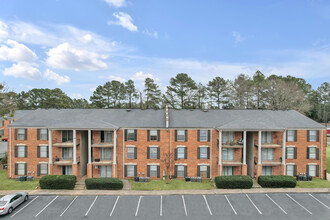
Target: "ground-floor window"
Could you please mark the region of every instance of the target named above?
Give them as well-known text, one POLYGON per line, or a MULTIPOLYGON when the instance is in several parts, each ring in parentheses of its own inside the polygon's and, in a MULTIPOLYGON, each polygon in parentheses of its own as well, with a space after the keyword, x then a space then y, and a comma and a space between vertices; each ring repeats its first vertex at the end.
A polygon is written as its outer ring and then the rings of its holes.
POLYGON ((209 177, 208 176, 208 166, 204 165, 201 165, 200 168, 200 177, 205 178, 209 177))
POLYGON ((72 175, 72 166, 63 166, 62 169, 62 174, 65 175, 72 175))
POLYGON ((157 170, 158 168, 157 167, 159 166, 155 165, 150 165, 150 177, 157 177, 157 170))
POLYGON ((272 175, 272 166, 263 166, 262 169, 262 175, 264 176, 268 176, 272 175))
POLYGON ((234 168, 231 166, 226 166, 224 167, 223 168, 223 176, 230 176, 234 175, 234 168))
POLYGON ((314 165, 308 165, 308 175, 311 176, 316 176, 316 166, 314 165))
POLYGON ((129 177, 133 177, 134 175, 134 167, 136 166, 132 165, 127 165, 127 176, 129 177))
POLYGON ((26 175, 25 170, 25 168, 26 164, 24 163, 18 163, 17 166, 17 175, 26 175))
POLYGON ((178 165, 177 168, 177 177, 184 177, 184 172, 185 168, 184 165, 178 165))
POLYGON ((48 164, 40 164, 40 175, 47 175, 48 173, 48 164))
POLYGON ((287 170, 287 174, 286 175, 290 176, 294 176, 294 165, 287 165, 286 172, 287 170))
POLYGON ((100 166, 100 177, 112 177, 112 166, 100 166))

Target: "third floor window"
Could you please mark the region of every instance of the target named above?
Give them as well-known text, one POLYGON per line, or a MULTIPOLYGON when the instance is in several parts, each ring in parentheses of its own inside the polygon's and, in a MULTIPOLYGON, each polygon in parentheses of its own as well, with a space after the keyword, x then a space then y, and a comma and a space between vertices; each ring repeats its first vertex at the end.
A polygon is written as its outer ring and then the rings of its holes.
POLYGON ((63 130, 62 133, 62 142, 73 142, 73 131, 71 130, 63 130))

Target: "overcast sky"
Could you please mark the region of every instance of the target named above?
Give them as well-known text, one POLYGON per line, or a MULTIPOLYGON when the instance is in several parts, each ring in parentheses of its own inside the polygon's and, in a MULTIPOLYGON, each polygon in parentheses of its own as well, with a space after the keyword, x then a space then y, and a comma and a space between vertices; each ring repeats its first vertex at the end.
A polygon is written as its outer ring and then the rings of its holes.
POLYGON ((169 80, 178 73, 188 73, 195 81, 205 83, 218 75, 226 79, 232 79, 241 73, 252 75, 255 71, 260 70, 266 75, 275 74, 303 77, 316 89, 322 82, 330 82, 330 1, 322 0, 239 0, 165 0, 19 0, 0 0, 0 82, 5 81, 11 89, 17 92, 34 88, 60 88, 73 98, 89 98, 95 88, 109 80, 125 81, 133 78, 138 88, 142 88, 144 79, 150 77, 160 84, 163 91, 169 80))

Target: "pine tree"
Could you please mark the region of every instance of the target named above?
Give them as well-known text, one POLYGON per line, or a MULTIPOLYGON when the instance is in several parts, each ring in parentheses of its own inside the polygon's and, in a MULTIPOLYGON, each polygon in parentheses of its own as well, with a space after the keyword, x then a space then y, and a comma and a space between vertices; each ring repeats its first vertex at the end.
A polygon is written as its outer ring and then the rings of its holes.
POLYGON ((209 97, 211 101, 211 106, 213 106, 212 100, 215 99, 216 104, 216 108, 219 109, 221 108, 221 105, 225 103, 225 99, 228 87, 227 86, 227 81, 220 77, 215 77, 214 79, 208 82, 207 87, 209 97))
POLYGON ((129 81, 125 82, 125 89, 126 95, 128 99, 128 108, 132 109, 132 101, 133 99, 137 99, 139 97, 138 94, 138 93, 135 87, 134 82, 133 80, 127 80, 129 81))
POLYGON ((145 81, 145 86, 144 90, 145 96, 145 101, 146 109, 153 108, 151 109, 156 109, 160 107, 161 94, 161 90, 160 90, 158 85, 154 82, 154 80, 150 78, 146 78, 145 81))

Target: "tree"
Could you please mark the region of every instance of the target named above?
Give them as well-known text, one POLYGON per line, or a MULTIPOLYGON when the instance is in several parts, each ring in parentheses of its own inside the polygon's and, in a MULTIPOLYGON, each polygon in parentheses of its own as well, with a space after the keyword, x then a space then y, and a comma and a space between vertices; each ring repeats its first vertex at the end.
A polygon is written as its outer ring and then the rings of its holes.
POLYGON ((161 90, 160 90, 158 85, 154 82, 154 80, 150 78, 146 78, 145 81, 145 89, 144 87, 145 98, 146 102, 145 100, 146 109, 152 108, 155 109, 159 108, 160 104, 161 96, 161 90))
POLYGON ((135 82, 131 80, 127 80, 129 81, 125 82, 125 89, 126 95, 128 98, 128 108, 132 109, 132 100, 137 98, 139 97, 136 89, 134 83, 135 82))
POLYGON ((208 94, 211 101, 211 106, 213 106, 213 99, 215 99, 216 104, 215 108, 220 109, 222 104, 224 103, 224 98, 226 97, 227 87, 227 81, 220 77, 215 77, 214 79, 208 82, 207 87, 208 94))
POLYGON ((10 91, 5 83, 0 83, 0 117, 1 117, 7 114, 13 115, 16 108, 16 93, 10 91))
POLYGON ((167 90, 165 96, 167 96, 165 100, 170 100, 174 102, 172 103, 168 103, 176 107, 178 107, 183 108, 181 109, 188 108, 193 108, 196 106, 195 97, 197 88, 196 83, 194 80, 185 73, 180 73, 175 76, 177 77, 172 77, 170 80, 170 86, 167 86, 167 90))
POLYGON ((325 82, 321 84, 322 85, 318 87, 317 90, 319 92, 320 96, 320 101, 323 102, 323 121, 325 124, 328 120, 327 111, 329 111, 330 109, 330 84, 327 82, 325 82))
POLYGON ((82 98, 78 99, 73 99, 72 102, 72 108, 80 109, 84 109, 89 108, 89 104, 87 100, 85 98, 82 98))
POLYGON ((99 85, 95 90, 90 98, 90 100, 93 106, 97 108, 103 108, 107 106, 107 104, 105 104, 110 102, 110 97, 104 97, 103 94, 103 86, 99 85))
POLYGON ((252 96, 252 82, 249 76, 248 75, 240 74, 231 84, 231 90, 230 101, 233 107, 237 109, 244 109, 251 108, 252 96))
POLYGON ((265 95, 265 91, 267 84, 267 82, 265 78, 265 75, 258 70, 253 76, 253 92, 256 100, 255 102, 255 106, 257 109, 264 108, 265 108, 265 102, 264 104, 265 95))
POLYGON ((125 88, 124 84, 118 81, 114 80, 106 82, 102 87, 101 85, 97 87, 95 91, 93 92, 93 96, 90 97, 90 101, 91 101, 93 106, 100 108, 121 108, 122 106, 121 100, 125 100, 126 96, 125 92, 125 88))
POLYGON ((170 182, 170 171, 171 161, 172 153, 168 152, 166 153, 164 153, 161 158, 162 165, 163 164, 164 164, 166 171, 166 183, 169 184, 170 182))
POLYGON ((199 83, 197 87, 196 99, 197 101, 197 108, 202 109, 204 108, 207 103, 207 90, 206 86, 205 86, 201 83, 199 83))

